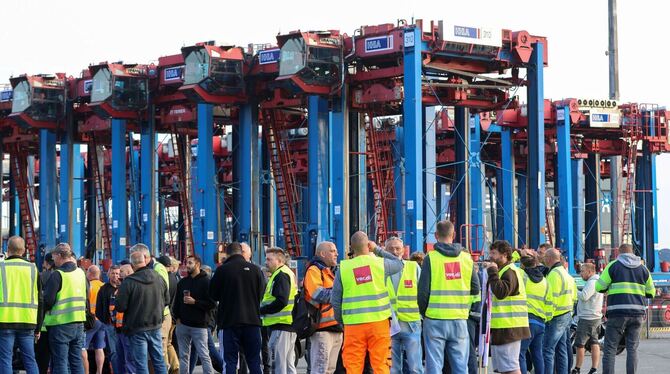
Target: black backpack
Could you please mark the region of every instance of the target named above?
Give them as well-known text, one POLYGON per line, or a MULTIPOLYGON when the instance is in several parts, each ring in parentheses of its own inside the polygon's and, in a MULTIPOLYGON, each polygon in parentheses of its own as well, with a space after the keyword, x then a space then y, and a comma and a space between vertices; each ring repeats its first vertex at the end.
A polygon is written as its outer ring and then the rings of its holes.
MULTIPOLYGON (((292 327, 296 331, 298 340, 307 338, 313 335, 317 327, 320 323, 321 317, 321 309, 314 306, 307 301, 304 296, 304 287, 300 287, 294 301, 294 307, 292 313, 293 320, 292 327)), ((322 275, 322 281, 323 279, 323 273, 322 275)))

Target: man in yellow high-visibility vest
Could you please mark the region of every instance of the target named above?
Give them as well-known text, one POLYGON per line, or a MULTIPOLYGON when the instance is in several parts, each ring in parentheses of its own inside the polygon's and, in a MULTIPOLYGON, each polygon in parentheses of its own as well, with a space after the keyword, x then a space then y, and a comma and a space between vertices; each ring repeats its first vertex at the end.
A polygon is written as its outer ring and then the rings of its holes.
POLYGON ((36 266, 25 259, 25 242, 20 236, 14 236, 8 239, 7 253, 8 257, 0 263, 0 373, 13 373, 12 360, 15 341, 21 352, 25 369, 28 374, 38 373, 38 369, 35 358, 34 345, 34 337, 39 336, 41 320, 41 314, 39 310, 41 298, 41 287, 36 266))
POLYGON ((513 249, 507 241, 499 240, 492 243, 489 249, 489 259, 494 262, 487 265, 488 283, 492 295, 490 328, 491 334, 491 351, 492 365, 495 372, 511 374, 521 374, 519 360, 521 341, 531 337, 528 319, 528 310, 526 293, 522 270, 516 267, 512 260, 513 249))
POLYGON ((297 335, 292 326, 292 313, 297 292, 297 285, 294 273, 287 265, 288 255, 280 248, 271 248, 266 251, 266 266, 272 273, 268 281, 264 295, 260 305, 260 313, 262 317, 262 325, 268 329, 270 334, 268 342, 273 370, 275 374, 296 374, 294 347, 297 335))
POLYGON ((88 285, 84 271, 77 266, 74 254, 68 243, 61 243, 51 252, 56 266, 56 271, 52 273, 45 287, 44 294, 44 304, 46 313, 44 323, 48 327, 50 350, 52 361, 52 372, 59 373, 83 374, 83 362, 81 354, 85 339, 84 326, 87 305, 88 285))
POLYGON ((350 244, 355 256, 351 259, 342 261, 334 281, 331 302, 335 311, 335 318, 344 325, 344 344, 342 357, 347 374, 361 374, 365 365, 366 354, 369 354, 370 364, 375 374, 389 374, 390 364, 390 347, 391 343, 390 328, 391 307, 388 292, 385 283, 386 278, 402 270, 403 262, 383 250, 370 241, 365 233, 360 231, 351 236, 350 244), (374 253, 377 257, 371 256, 371 249, 374 253))
MULTIPOLYGON (((422 374, 423 370, 421 337, 422 337, 421 317, 417 301, 418 280, 422 271, 415 261, 403 261, 404 265, 402 272, 392 275, 386 280, 392 305, 401 330, 392 336, 392 361, 391 374, 399 374, 403 372, 403 356, 405 357, 410 374, 422 374)), ((405 252, 403 242, 399 237, 390 237, 385 244, 385 250, 402 260, 405 252)))

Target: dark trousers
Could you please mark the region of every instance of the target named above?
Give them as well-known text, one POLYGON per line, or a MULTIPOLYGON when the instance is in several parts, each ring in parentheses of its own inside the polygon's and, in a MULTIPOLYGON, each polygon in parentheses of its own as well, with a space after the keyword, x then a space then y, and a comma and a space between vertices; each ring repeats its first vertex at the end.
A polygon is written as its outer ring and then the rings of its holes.
POLYGON ((39 371, 40 374, 47 374, 49 368, 50 358, 48 331, 43 331, 40 333, 40 337, 35 346, 35 356, 39 371))
POLYGON ((250 374, 262 374, 261 365, 261 347, 262 345, 261 330, 260 326, 237 326, 224 329, 223 335, 224 345, 224 360, 227 373, 233 373, 237 372, 237 366, 240 348, 242 348, 245 354, 245 360, 250 374))
POLYGON ((637 317, 608 317, 606 328, 603 355, 603 365, 602 369, 604 374, 614 373, 615 357, 619 343, 624 336, 626 340, 626 350, 627 354, 626 367, 626 373, 631 374, 636 372, 638 360, 637 353, 640 337, 640 331, 642 327, 643 319, 642 315, 637 317))

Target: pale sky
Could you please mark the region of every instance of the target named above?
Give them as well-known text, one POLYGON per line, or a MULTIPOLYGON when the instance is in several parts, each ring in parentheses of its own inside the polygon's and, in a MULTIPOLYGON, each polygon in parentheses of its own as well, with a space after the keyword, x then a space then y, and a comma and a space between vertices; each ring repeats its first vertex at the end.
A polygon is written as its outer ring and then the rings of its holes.
MULTIPOLYGON (((249 43, 273 43, 277 33, 300 29, 338 29, 349 34, 362 25, 393 23, 398 19, 422 18, 427 22, 440 19, 475 26, 525 30, 549 39, 549 67, 545 69, 545 97, 555 99, 570 97, 606 98, 608 94, 607 23, 607 0, 519 1, 353 1, 349 0, 325 1, 184 1, 120 0, 116 1, 80 0, 0 0, 0 84, 7 82, 10 75, 63 72, 76 76, 90 64, 107 60, 143 63, 156 62, 159 56, 179 53, 182 46, 208 40, 245 46, 249 43)), ((664 1, 640 0, 618 0, 620 91, 622 100, 670 106, 670 85, 669 62, 670 32, 668 26, 669 3, 664 1)), ((663 229, 670 220, 670 180, 664 172, 670 165, 670 156, 662 156, 658 158, 659 242, 662 247, 670 247, 670 230, 663 229)))

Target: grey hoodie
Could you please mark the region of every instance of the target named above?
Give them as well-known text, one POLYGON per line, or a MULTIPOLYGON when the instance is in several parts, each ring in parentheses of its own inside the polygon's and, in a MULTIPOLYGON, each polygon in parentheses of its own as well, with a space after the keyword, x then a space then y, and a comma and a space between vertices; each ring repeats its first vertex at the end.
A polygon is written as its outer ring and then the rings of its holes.
MULTIPOLYGON (((430 256, 426 256, 423 263, 418 288, 418 304, 420 312, 424 317, 428 305, 431 289, 431 271, 430 256)), ((434 246, 434 250, 443 255, 449 257, 456 257, 464 250, 459 243, 436 243, 434 246)), ((473 271, 471 279, 471 295, 478 295, 480 292, 480 285, 478 271, 473 271)))
POLYGON ((635 255, 631 253, 621 253, 617 258, 617 259, 620 263, 628 268, 636 268, 642 265, 642 262, 640 257, 635 255))

